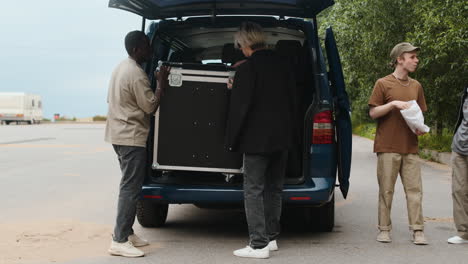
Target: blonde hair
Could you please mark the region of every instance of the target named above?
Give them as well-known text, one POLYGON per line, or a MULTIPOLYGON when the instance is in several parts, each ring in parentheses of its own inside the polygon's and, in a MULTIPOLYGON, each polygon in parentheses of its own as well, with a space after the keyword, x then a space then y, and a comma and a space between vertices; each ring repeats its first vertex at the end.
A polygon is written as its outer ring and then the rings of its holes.
POLYGON ((234 34, 234 43, 237 48, 244 47, 249 47, 253 50, 266 47, 266 36, 261 26, 255 23, 251 22, 243 22, 240 27, 238 31, 234 34))

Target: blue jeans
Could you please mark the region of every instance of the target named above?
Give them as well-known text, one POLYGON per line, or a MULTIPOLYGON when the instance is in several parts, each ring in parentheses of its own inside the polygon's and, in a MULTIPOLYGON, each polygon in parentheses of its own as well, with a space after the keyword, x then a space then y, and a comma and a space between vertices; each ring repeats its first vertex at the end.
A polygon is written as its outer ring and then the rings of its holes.
POLYGON ((253 249, 264 248, 271 241, 276 239, 279 235, 280 231, 280 219, 282 207, 282 194, 287 156, 287 151, 281 151, 272 153, 252 154, 244 153, 244 196, 245 210, 248 226, 250 240, 249 244, 253 249))
POLYGON ((139 200, 142 186, 146 173, 147 166, 146 161, 147 157, 146 148, 142 147, 131 146, 113 145, 113 147, 118 157, 122 174, 119 191, 116 222, 114 230, 113 240, 120 243, 127 241, 129 235, 133 234, 132 226, 133 226, 136 214, 136 205, 139 200))

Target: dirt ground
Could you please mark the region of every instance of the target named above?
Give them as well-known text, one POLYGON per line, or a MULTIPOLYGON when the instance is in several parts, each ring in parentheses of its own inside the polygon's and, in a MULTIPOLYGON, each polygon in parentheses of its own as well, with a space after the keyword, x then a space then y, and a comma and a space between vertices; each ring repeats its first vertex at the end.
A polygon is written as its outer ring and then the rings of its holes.
POLYGON ((0 241, 0 264, 22 264, 42 262, 57 262, 86 257, 94 257, 106 255, 107 248, 111 240, 112 227, 110 226, 67 220, 52 220, 48 221, 44 221, 4 223, 0 223, 0 232, 3 237, 0 241))

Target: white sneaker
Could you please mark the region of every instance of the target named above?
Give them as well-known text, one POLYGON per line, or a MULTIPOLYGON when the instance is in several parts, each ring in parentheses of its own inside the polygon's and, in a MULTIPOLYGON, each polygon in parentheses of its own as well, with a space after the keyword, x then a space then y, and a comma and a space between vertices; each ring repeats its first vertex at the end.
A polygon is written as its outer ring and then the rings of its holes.
POLYGON ((132 242, 128 241, 126 242, 120 243, 113 241, 112 241, 110 247, 108 251, 111 255, 129 257, 140 257, 144 256, 144 252, 138 249, 133 246, 132 242))
POLYGON ((135 234, 133 234, 128 237, 128 241, 130 241, 133 245, 135 247, 140 247, 144 246, 149 245, 149 243, 148 241, 143 239, 139 237, 135 234))
POLYGON ((413 243, 416 245, 428 245, 428 243, 426 239, 423 231, 421 230, 417 230, 413 232, 413 243))
POLYGON ((462 238, 459 236, 454 236, 450 238, 446 241, 450 244, 467 244, 468 242, 468 240, 466 240, 462 238))
POLYGON ((261 249, 254 249, 249 246, 246 247, 241 249, 239 249, 234 251, 233 253, 235 256, 249 258, 253 258, 264 259, 269 258, 269 253, 270 251, 268 246, 265 247, 261 249))
POLYGON ((268 245, 269 250, 272 251, 278 251, 279 248, 278 247, 276 240, 272 240, 274 241, 270 241, 268 245))
POLYGON ((391 236, 390 235, 390 231, 389 231, 384 230, 380 231, 378 235, 376 240, 383 243, 388 243, 392 242, 391 236))

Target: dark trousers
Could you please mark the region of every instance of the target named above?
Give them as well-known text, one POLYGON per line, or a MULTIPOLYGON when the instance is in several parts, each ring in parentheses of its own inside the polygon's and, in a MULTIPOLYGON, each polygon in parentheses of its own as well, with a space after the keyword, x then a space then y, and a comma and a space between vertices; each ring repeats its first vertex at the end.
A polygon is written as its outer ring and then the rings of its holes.
POLYGON ((285 174, 285 169, 287 158, 287 151, 279 151, 279 152, 259 154, 244 154, 244 200, 250 240, 249 244, 253 249, 263 248, 268 245, 269 241, 276 240, 280 232, 280 220, 282 205, 282 193, 285 174))
POLYGON ((113 240, 121 243, 127 241, 129 235, 133 234, 132 226, 133 226, 136 214, 136 205, 140 195, 143 182, 146 172, 146 149, 143 147, 130 146, 112 145, 118 157, 122 174, 120 185, 118 201, 116 222, 114 230, 113 240))

